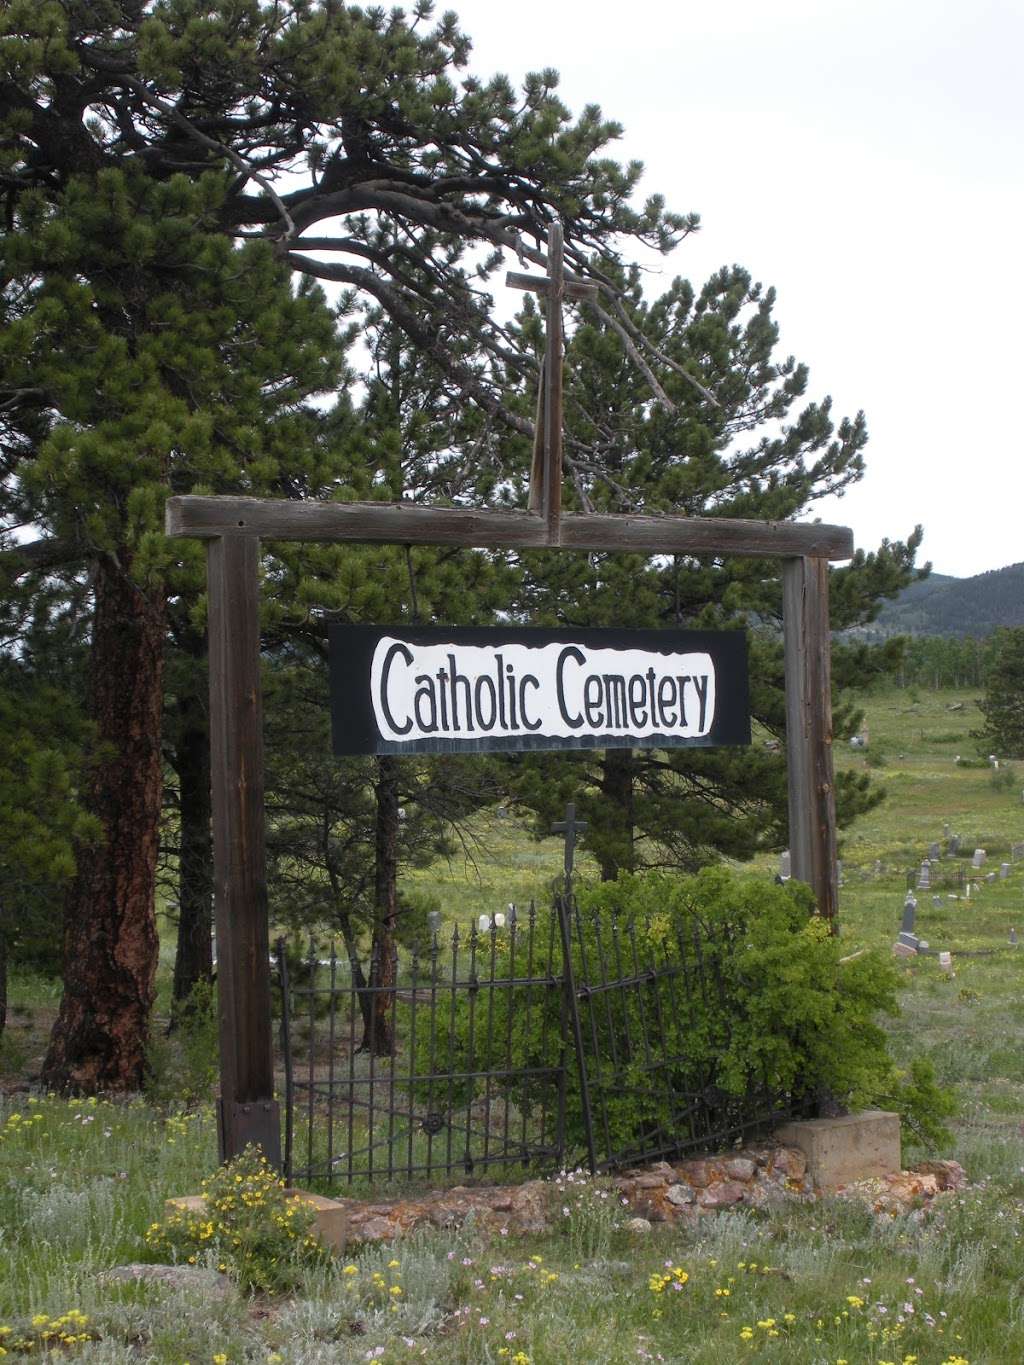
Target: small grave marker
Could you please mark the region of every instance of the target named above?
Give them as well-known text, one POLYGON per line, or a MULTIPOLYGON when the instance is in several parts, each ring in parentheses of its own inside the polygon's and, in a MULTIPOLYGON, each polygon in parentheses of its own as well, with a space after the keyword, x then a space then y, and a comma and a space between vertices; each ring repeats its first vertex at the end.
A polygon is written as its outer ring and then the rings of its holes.
POLYGON ((950 856, 954 856, 960 853, 961 840, 959 835, 955 834, 949 837, 949 852, 950 856))
POLYGON ((928 859, 934 862, 940 858, 940 847, 938 842, 933 842, 929 844, 928 859))
POLYGON ((921 865, 917 877, 917 889, 925 890, 930 889, 931 883, 931 867, 930 863, 926 858, 921 865))
POLYGON ((1005 862, 1000 863, 999 876, 999 880, 1005 880, 1008 878, 1010 871, 1010 864, 1005 862))
POLYGON ((791 853, 787 850, 780 854, 779 875, 784 881, 791 879, 791 853))
POLYGON ((986 851, 981 848, 976 848, 974 852, 971 865, 973 869, 981 869, 985 864, 987 857, 986 851))

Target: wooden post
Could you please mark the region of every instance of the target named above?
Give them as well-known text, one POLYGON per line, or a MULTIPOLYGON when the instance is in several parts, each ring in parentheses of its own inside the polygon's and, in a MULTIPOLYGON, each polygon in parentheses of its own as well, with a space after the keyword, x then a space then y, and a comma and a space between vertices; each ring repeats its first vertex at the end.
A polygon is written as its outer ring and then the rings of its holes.
POLYGON ((211 767, 221 1080, 218 1126, 221 1161, 227 1161, 255 1142, 274 1166, 280 1168, 280 1116, 274 1095, 268 917, 265 866, 262 711, 260 679, 259 594, 259 540, 253 535, 226 534, 211 540, 208 546, 208 602, 211 767))
POLYGON ((783 595, 790 849, 792 876, 812 886, 820 914, 836 933, 837 896, 837 845, 832 740, 830 640, 828 596, 828 562, 824 558, 787 558, 783 564, 783 595))

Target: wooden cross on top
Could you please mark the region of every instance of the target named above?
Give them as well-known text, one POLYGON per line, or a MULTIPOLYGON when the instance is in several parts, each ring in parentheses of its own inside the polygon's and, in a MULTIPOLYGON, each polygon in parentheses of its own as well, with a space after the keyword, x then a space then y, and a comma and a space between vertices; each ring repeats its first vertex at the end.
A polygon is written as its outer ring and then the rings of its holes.
POLYGON ((534 445, 530 484, 529 511, 543 515, 547 525, 549 544, 558 545, 561 504, 563 391, 563 302, 565 298, 578 299, 593 297, 600 293, 597 285, 564 277, 564 238, 561 224, 556 220, 551 225, 548 236, 548 275, 540 276, 511 272, 506 275, 506 285, 537 293, 546 299, 546 345, 538 394, 534 445))

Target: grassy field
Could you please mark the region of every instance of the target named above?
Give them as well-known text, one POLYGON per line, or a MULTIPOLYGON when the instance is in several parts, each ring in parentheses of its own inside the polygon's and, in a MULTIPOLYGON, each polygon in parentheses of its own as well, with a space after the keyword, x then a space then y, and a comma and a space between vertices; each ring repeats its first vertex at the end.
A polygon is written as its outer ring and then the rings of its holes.
MULTIPOLYGON (((213 1363, 425 1360, 450 1364, 668 1361, 811 1365, 947 1365, 1013 1365, 1024 1360, 1024 1057, 1023 958, 1006 944, 1012 926, 1024 936, 1024 861, 1006 879, 977 886, 969 900, 952 880, 953 859, 943 861, 949 888, 919 894, 918 929, 934 948, 953 952, 952 977, 930 956, 903 965, 902 1016, 890 1026, 898 1056, 928 1055, 962 1101, 947 1154, 962 1161, 973 1183, 932 1215, 878 1218, 859 1205, 832 1198, 766 1215, 734 1212, 636 1240, 617 1224, 613 1207, 586 1192, 547 1238, 485 1240, 473 1232, 423 1234, 396 1248, 366 1250, 345 1269, 305 1268, 292 1296, 245 1298, 221 1278, 220 1289, 114 1283, 104 1277, 110 1266, 148 1258, 144 1234, 168 1195, 191 1191, 215 1163, 215 1127, 207 1108, 185 1115, 138 1104, 65 1102, 20 1092, 0 1098, 0 1346, 13 1358, 44 1354, 44 1336, 64 1314, 62 1351, 78 1360, 213 1363)), ((844 834, 843 945, 889 948, 899 927, 906 873, 950 825, 967 853, 984 846, 995 869, 1024 834, 1023 780, 954 762, 975 755, 968 732, 978 719, 969 694, 891 692, 871 699, 869 754, 843 750, 838 763, 872 767, 889 792, 887 802, 844 834)), ((558 843, 533 844, 510 820, 494 817, 483 826, 474 864, 432 869, 415 880, 441 897, 448 914, 467 915, 542 896, 561 865, 558 843)), ((32 1070, 56 998, 48 982, 15 979, 13 1016, 0 1061, 8 1085, 32 1070)))

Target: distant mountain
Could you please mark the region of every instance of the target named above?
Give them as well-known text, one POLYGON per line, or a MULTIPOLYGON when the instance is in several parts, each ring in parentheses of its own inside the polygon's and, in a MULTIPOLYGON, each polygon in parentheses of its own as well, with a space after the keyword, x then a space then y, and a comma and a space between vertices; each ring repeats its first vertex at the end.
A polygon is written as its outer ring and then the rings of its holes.
POLYGON ((867 633, 889 635, 900 634, 984 636, 1001 626, 1024 626, 1024 562, 964 579, 934 573, 926 580, 912 584, 882 610, 877 620, 867 629, 867 633))

